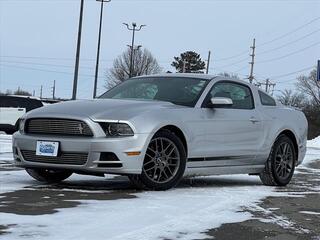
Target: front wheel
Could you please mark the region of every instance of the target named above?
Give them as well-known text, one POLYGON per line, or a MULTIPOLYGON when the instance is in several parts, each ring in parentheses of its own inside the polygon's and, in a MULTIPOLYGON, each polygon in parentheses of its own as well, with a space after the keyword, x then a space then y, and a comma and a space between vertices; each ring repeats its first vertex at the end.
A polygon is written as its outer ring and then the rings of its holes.
POLYGON ((295 164, 297 160, 297 154, 294 147, 292 140, 285 135, 282 135, 278 137, 273 146, 269 157, 266 163, 264 171, 260 174, 260 178, 263 184, 270 186, 286 186, 291 180, 294 173, 295 168, 295 164))
POLYGON ((44 169, 30 168, 26 169, 26 170, 29 175, 38 181, 52 184, 53 183, 58 183, 66 179, 72 175, 72 172, 65 170, 58 170, 44 169))
POLYGON ((173 133, 169 131, 160 131, 154 136, 148 146, 144 160, 143 167, 141 175, 136 175, 128 177, 134 185, 139 188, 145 188, 155 190, 166 190, 176 186, 183 176, 185 170, 186 164, 186 154, 185 149, 180 139, 173 133))

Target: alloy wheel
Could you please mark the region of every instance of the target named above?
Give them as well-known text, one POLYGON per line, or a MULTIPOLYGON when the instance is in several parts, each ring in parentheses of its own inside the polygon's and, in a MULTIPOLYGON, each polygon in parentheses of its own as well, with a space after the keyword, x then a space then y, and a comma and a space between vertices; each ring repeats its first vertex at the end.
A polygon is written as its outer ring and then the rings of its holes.
POLYGON ((174 178, 179 168, 180 162, 180 154, 177 146, 171 140, 161 137, 152 139, 149 145, 146 154, 143 167, 143 170, 146 176, 152 181, 156 183, 164 183, 168 182, 174 178))
POLYGON ((282 142, 278 147, 275 156, 275 172, 279 178, 284 179, 288 178, 289 177, 294 166, 294 155, 292 147, 289 143, 285 142, 282 142))

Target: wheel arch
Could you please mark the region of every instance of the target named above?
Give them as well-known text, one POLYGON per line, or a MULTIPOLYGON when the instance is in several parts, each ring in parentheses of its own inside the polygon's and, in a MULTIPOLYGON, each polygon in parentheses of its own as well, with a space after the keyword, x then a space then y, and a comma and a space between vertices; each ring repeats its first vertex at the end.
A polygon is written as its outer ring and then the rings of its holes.
POLYGON ((188 155, 188 146, 185 133, 178 127, 174 125, 169 125, 171 124, 163 126, 156 131, 156 133, 160 131, 165 130, 169 131, 175 134, 182 142, 186 152, 187 157, 188 155))
POLYGON ((280 137, 282 135, 284 135, 291 139, 294 145, 294 147, 297 155, 296 159, 297 157, 296 161, 298 161, 299 157, 299 150, 297 138, 294 132, 289 129, 285 129, 283 130, 278 134, 276 139, 280 137))

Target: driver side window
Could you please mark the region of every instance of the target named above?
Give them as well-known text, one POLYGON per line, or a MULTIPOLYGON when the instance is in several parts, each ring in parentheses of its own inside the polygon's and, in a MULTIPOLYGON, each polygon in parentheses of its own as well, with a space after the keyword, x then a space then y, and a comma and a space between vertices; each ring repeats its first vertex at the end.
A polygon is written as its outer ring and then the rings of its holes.
POLYGON ((254 107, 253 97, 250 88, 244 85, 232 82, 221 82, 214 85, 209 94, 209 99, 215 97, 221 97, 228 98, 232 99, 233 103, 232 107, 230 108, 237 109, 253 109, 254 107))

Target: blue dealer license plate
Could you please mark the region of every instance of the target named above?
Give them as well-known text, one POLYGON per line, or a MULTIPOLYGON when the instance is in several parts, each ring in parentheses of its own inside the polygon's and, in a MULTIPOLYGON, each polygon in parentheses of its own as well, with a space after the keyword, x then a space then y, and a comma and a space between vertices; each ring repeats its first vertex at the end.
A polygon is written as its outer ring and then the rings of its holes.
POLYGON ((36 155, 40 156, 44 156, 57 157, 58 154, 59 142, 40 141, 39 141, 37 141, 36 151, 36 155))

